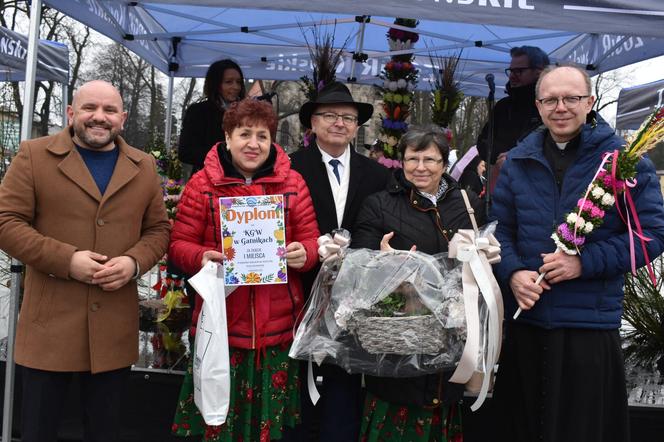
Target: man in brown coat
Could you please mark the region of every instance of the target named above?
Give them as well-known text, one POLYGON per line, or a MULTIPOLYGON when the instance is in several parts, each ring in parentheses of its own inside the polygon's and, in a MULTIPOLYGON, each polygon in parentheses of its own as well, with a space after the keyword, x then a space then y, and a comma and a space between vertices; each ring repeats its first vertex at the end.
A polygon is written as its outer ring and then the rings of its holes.
POLYGON ((84 414, 85 440, 106 441, 119 440, 121 393, 128 379, 130 367, 138 358, 138 307, 136 279, 150 268, 166 253, 170 230, 154 158, 128 145, 119 135, 127 116, 119 93, 111 84, 101 81, 92 81, 80 87, 68 109, 69 126, 58 134, 23 142, 0 187, 0 248, 27 265, 24 296, 17 329, 15 362, 23 368, 22 441, 55 441, 61 408, 73 372, 80 376, 84 414))

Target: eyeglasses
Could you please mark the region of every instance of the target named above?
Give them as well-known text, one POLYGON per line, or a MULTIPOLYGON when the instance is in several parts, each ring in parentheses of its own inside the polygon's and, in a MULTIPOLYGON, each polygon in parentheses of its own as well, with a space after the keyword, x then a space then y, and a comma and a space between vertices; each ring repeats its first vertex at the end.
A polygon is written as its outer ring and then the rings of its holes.
POLYGON ((556 108, 561 99, 566 108, 571 109, 575 108, 580 104, 581 100, 589 97, 589 95, 581 95, 579 96, 550 97, 546 98, 536 100, 547 110, 552 110, 556 108))
POLYGON ((325 122, 330 123, 335 123, 340 117, 345 125, 350 125, 358 123, 358 117, 353 115, 343 114, 338 114, 331 112, 324 112, 320 113, 315 113, 312 115, 320 116, 325 122))
POLYGON ((443 162, 443 159, 439 159, 428 157, 421 158, 415 157, 408 157, 403 159, 403 163, 410 168, 414 168, 418 167, 420 163, 423 163, 425 167, 430 168, 434 167, 439 164, 443 162))
POLYGON ((531 67, 521 67, 519 68, 509 68, 505 69, 505 72, 508 77, 512 74, 518 76, 522 75, 526 70, 534 69, 531 67))

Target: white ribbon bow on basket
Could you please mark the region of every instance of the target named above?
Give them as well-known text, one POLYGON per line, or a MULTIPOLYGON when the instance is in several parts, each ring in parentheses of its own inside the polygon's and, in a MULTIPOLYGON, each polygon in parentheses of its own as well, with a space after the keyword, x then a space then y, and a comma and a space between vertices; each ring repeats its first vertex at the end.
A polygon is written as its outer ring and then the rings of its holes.
POLYGON ((341 230, 337 233, 334 233, 333 236, 329 234, 323 235, 318 238, 317 242, 319 246, 318 251, 319 257, 321 262, 325 262, 329 260, 341 257, 343 252, 350 243, 349 234, 346 230, 341 230))
POLYGON ((483 403, 490 388, 495 365, 499 357, 502 337, 503 305, 501 293, 490 266, 500 261, 500 245, 492 234, 482 237, 473 230, 463 229, 457 232, 449 243, 449 257, 457 259, 463 263, 462 272, 463 293, 467 327, 467 339, 460 361, 449 382, 464 384, 472 391, 473 381, 478 377, 483 377, 479 391, 477 399, 471 407, 473 411, 477 410, 483 403), (487 321, 484 325, 484 343, 481 359, 481 366, 478 371, 478 355, 482 337, 480 332, 479 311, 479 296, 480 292, 487 307, 487 321))

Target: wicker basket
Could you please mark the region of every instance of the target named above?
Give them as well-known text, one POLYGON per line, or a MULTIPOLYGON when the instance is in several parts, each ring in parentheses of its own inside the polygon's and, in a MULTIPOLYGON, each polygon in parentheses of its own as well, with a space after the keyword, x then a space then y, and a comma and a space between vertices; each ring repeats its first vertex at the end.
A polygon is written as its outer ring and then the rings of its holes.
POLYGON ((445 345, 445 330, 436 318, 432 315, 396 317, 382 317, 353 315, 348 324, 348 329, 357 336, 362 347, 368 352, 374 354, 382 354, 386 353, 402 355, 425 354, 437 354, 445 345))

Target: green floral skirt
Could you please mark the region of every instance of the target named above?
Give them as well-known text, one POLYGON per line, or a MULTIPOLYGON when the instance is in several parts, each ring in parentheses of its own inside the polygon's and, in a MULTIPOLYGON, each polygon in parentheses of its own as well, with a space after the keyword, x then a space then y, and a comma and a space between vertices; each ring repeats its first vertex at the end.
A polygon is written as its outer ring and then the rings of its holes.
POLYGON ((418 406, 402 406, 382 401, 367 391, 362 422, 360 442, 463 442, 463 436, 460 409, 458 404, 451 406, 440 406, 432 408, 426 408, 418 406))
POLYGON ((260 366, 256 365, 256 351, 230 347, 230 364, 231 386, 229 412, 225 423, 220 426, 207 426, 194 403, 194 391, 191 359, 181 390, 171 432, 178 436, 188 436, 203 435, 203 441, 267 442, 280 439, 285 426, 294 427, 300 420, 300 403, 298 369, 298 362, 288 358, 288 346, 267 347, 260 355, 260 366))

